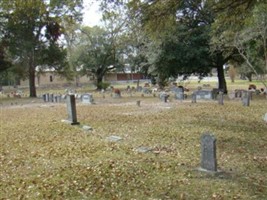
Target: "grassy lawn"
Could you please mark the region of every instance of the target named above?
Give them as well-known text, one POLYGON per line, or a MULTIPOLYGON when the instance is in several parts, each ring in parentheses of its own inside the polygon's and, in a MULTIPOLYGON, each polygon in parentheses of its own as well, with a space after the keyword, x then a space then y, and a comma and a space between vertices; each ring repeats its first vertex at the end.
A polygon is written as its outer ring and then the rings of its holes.
POLYGON ((239 100, 229 100, 225 96, 225 102, 223 106, 214 101, 202 101, 192 104, 190 99, 180 102, 171 98, 169 103, 161 102, 158 98, 147 95, 143 97, 137 93, 132 96, 125 95, 120 99, 114 99, 108 95, 104 99, 100 93, 93 93, 96 105, 87 105, 77 102, 77 116, 81 126, 72 126, 60 121, 67 118, 66 103, 43 103, 41 99, 34 99, 24 98, 13 100, 2 99, 0 113, 0 199, 120 199, 190 199, 245 199, 267 199, 267 126, 262 119, 267 110, 267 99, 260 96, 253 99, 249 107, 244 107, 239 100), (200 138, 203 133, 213 133, 217 139, 217 154, 218 168, 223 172, 219 174, 208 174, 196 170, 200 165, 200 138), (122 140, 115 142, 110 142, 106 138, 113 135, 120 136, 122 140), (147 147, 153 149, 145 154, 135 151, 139 147, 147 147), (94 131, 86 131, 81 128, 84 124, 92 127, 94 131), (141 107, 136 106, 136 100, 141 100, 141 107))

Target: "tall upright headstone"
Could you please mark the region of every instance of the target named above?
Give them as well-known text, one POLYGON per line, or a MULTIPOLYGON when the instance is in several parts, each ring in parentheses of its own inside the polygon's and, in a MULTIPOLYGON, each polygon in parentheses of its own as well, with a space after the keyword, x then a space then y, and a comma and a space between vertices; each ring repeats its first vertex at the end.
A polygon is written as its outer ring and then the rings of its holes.
POLYGON ((46 99, 46 94, 43 94, 42 97, 44 102, 48 101, 46 99))
POLYGON ((49 102, 49 93, 46 93, 46 101, 49 102))
POLYGON ((246 91, 243 91, 242 94, 242 102, 243 106, 250 106, 250 92, 246 91))
POLYGON ((68 95, 67 98, 67 106, 68 118, 68 122, 72 125, 78 125, 80 124, 77 120, 76 106, 75 97, 74 95, 68 95))
POLYGON ((209 134, 203 134, 201 137, 201 168, 207 171, 215 172, 217 171, 217 167, 216 150, 216 139, 213 135, 209 134))
POLYGON ((224 101, 224 96, 223 92, 220 91, 217 97, 218 97, 218 104, 220 105, 224 105, 223 99, 224 101))

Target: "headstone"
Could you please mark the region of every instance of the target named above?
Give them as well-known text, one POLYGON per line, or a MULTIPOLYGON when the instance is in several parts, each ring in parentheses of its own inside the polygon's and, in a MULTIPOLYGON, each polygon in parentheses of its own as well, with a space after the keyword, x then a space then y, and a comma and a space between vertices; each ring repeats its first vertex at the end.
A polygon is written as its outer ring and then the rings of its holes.
POLYGON ((77 125, 81 124, 77 121, 76 106, 75 97, 74 95, 68 95, 67 98, 67 106, 68 118, 68 122, 72 125, 77 125))
POLYGON ((92 127, 85 125, 82 127, 83 130, 88 131, 92 131, 94 129, 92 127))
POLYGON ((142 147, 138 147, 136 150, 136 152, 141 153, 145 153, 149 152, 153 150, 152 148, 148 147, 140 146, 142 147))
POLYGON ((106 138, 108 139, 107 140, 111 142, 117 142, 121 140, 122 140, 122 138, 118 136, 110 136, 106 138))
POLYGON ((62 100, 62 95, 60 93, 58 96, 58 102, 60 103, 62 100))
POLYGON ((54 102, 54 94, 50 94, 50 97, 49 98, 51 102, 54 102))
POLYGON ((49 102, 49 94, 48 93, 44 95, 46 95, 46 101, 49 102))
POLYGON ((175 94, 175 99, 182 100, 184 99, 184 89, 179 87, 178 87, 173 90, 175 94))
POLYGON ((195 90, 196 98, 197 99, 208 100, 212 100, 212 91, 208 90, 197 90, 196 92, 195 90))
POLYGON ((229 92, 228 96, 230 100, 234 100, 235 98, 235 91, 231 91, 233 92, 229 92))
POLYGON ((217 171, 217 167, 216 152, 216 139, 213 135, 209 134, 203 134, 201 138, 201 168, 204 170, 215 172, 217 171))
POLYGON ((82 103, 91 104, 93 103, 93 98, 92 94, 86 93, 88 94, 83 94, 81 97, 82 103))
POLYGON ((139 108, 140 106, 141 101, 139 100, 137 100, 136 104, 139 108))
POLYGON ((192 97, 192 103, 196 103, 197 102, 196 99, 196 94, 197 93, 193 92, 192 97))
POLYGON ((48 101, 46 99, 46 94, 43 94, 42 97, 44 102, 48 101))
POLYGON ((159 98, 160 96, 160 99, 166 103, 167 101, 168 103, 169 94, 168 94, 165 92, 161 92, 159 98))
POLYGON ((223 92, 219 92, 218 97, 218 104, 220 105, 224 105, 223 99, 224 101, 224 96, 223 92))
POLYGON ((235 98, 242 98, 243 91, 244 92, 246 92, 246 90, 241 89, 237 89, 233 92, 235 92, 235 98))
POLYGON ((243 106, 248 106, 246 107, 250 106, 250 95, 248 91, 243 91, 242 94, 242 99, 241 97, 243 106))
POLYGON ((146 94, 151 94, 151 90, 148 88, 144 87, 142 90, 143 93, 146 94))
POLYGON ((218 95, 220 91, 218 88, 213 88, 212 91, 212 99, 216 100, 218 95))

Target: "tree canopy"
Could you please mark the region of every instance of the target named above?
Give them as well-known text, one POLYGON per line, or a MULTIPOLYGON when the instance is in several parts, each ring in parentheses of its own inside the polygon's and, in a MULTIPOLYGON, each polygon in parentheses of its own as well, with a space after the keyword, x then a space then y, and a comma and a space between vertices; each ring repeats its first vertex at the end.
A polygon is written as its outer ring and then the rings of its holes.
POLYGON ((55 0, 30 0, 26 1, 22 0, 13 0, 15 1, 4 0, 0 1, 0 16, 2 35, 2 40, 8 45, 8 51, 11 56, 13 62, 23 68, 28 75, 29 79, 30 95, 32 97, 36 97, 35 76, 36 71, 35 70, 37 66, 42 66, 46 65, 50 67, 56 67, 63 64, 58 61, 63 61, 64 54, 65 54, 63 46, 59 41, 60 37, 64 33, 63 20, 70 19, 73 21, 81 20, 81 16, 82 0, 76 0, 72 1, 66 0, 59 1, 55 0))

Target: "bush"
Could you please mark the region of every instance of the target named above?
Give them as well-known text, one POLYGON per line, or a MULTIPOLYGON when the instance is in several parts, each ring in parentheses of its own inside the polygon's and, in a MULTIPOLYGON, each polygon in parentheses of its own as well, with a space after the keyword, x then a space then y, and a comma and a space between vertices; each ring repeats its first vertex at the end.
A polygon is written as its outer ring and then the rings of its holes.
POLYGON ((98 89, 102 89, 106 90, 110 85, 110 83, 106 82, 100 82, 102 83, 98 83, 97 86, 98 89))

